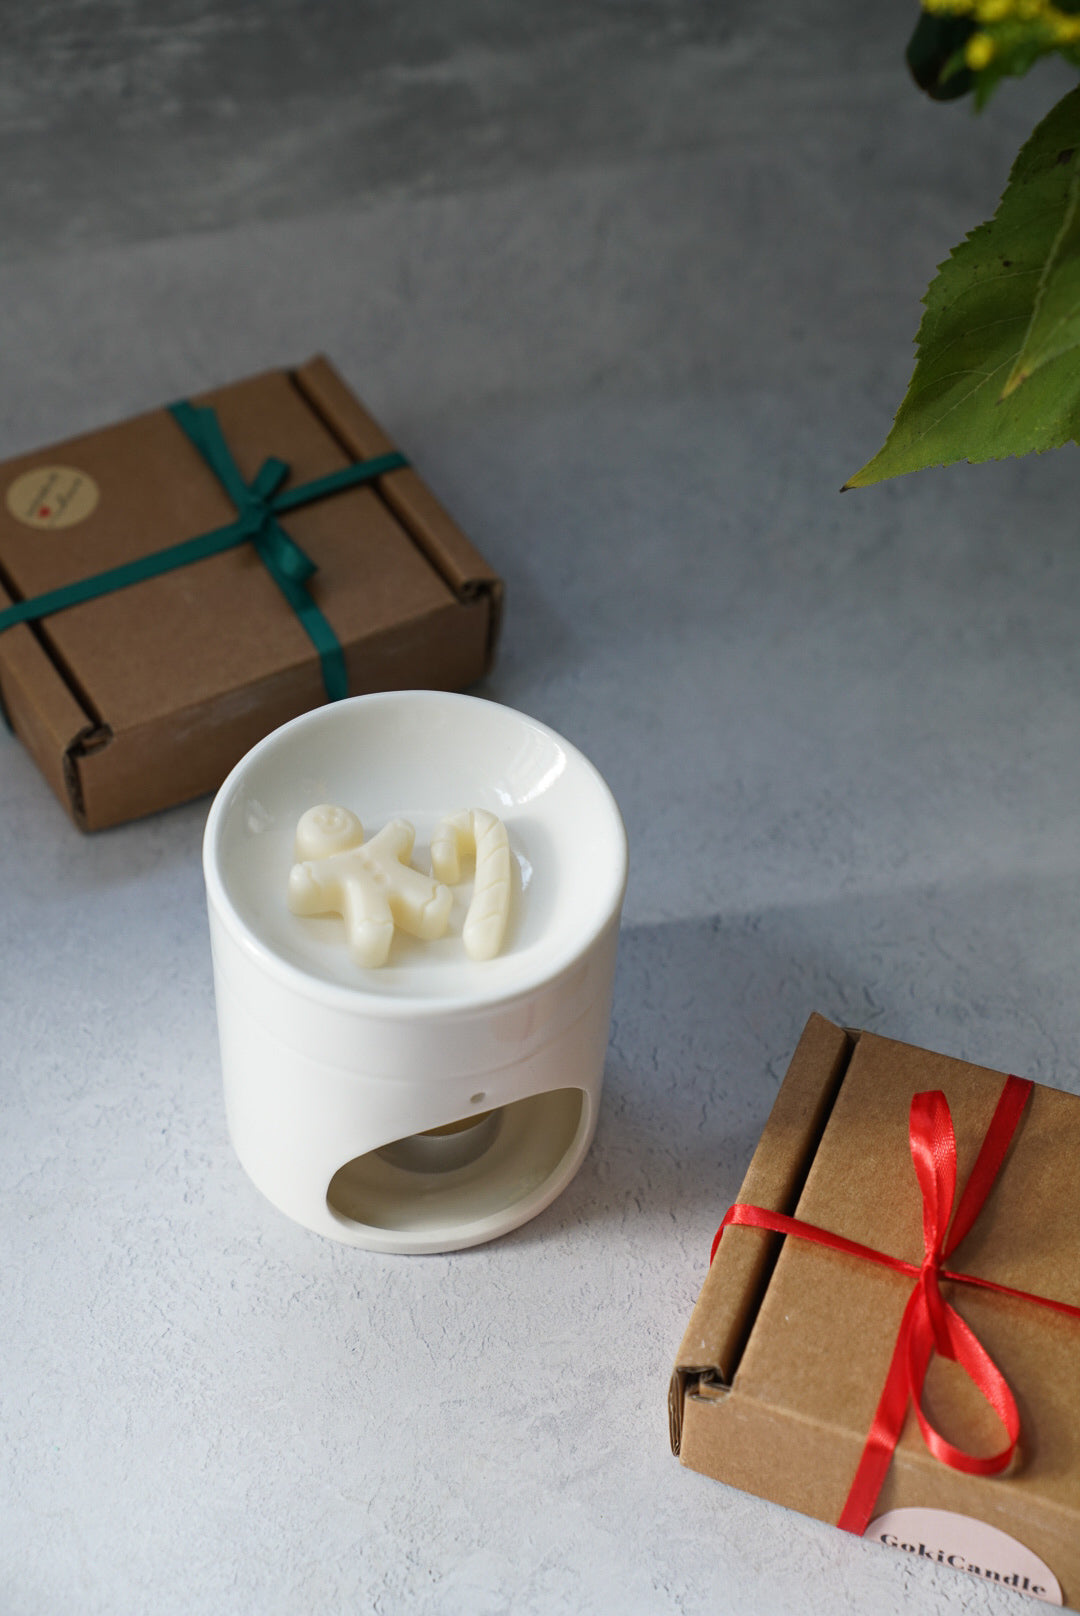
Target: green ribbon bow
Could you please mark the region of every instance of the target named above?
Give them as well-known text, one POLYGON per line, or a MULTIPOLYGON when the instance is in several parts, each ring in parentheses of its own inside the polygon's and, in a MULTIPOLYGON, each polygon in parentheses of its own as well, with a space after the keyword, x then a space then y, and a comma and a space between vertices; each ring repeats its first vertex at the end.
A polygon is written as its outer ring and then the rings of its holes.
POLYGON ((239 513, 233 522, 165 549, 0 609, 0 633, 15 624, 37 620, 69 607, 250 542, 299 619, 319 655, 327 698, 334 701, 348 695, 343 649, 328 621, 313 601, 306 586, 317 567, 277 521, 280 515, 408 465, 406 458, 396 451, 357 463, 284 492, 278 491, 290 468, 276 456, 266 460, 250 484, 245 483, 226 442, 213 407, 197 407, 185 401, 171 406, 169 411, 220 482, 239 513))

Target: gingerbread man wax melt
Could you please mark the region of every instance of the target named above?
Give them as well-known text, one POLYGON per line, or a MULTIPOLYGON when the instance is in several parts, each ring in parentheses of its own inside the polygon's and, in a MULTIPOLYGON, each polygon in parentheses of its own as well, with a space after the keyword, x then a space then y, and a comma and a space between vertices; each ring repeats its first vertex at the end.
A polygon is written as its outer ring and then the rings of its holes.
POLYGON ((492 959, 502 948, 509 916, 511 883, 509 844, 505 828, 495 815, 476 808, 441 820, 430 845, 434 876, 424 875, 410 864, 415 838, 414 826, 403 820, 393 819, 366 843, 360 819, 348 809, 325 803, 307 810, 297 824, 295 859, 288 881, 288 905, 293 914, 311 916, 336 913, 344 919, 353 956, 362 967, 375 968, 387 962, 396 928, 421 940, 434 941, 446 934, 454 902, 449 888, 462 880, 462 857, 474 851, 476 867, 474 892, 463 926, 463 943, 471 959, 492 959))

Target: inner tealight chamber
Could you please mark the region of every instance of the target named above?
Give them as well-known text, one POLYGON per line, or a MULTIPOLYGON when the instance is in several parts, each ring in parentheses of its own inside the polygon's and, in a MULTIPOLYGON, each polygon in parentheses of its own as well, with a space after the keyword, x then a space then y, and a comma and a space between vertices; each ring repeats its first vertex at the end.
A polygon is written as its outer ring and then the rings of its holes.
POLYGON ((595 1107, 587 1095, 579 1089, 561 1089, 527 1097, 488 1113, 485 1118, 439 1130, 427 1130, 352 1159, 332 1177, 326 1200, 332 1215, 364 1229, 413 1240, 438 1239, 449 1229, 480 1228, 488 1221, 509 1219, 573 1162, 582 1143, 587 1146, 595 1120, 595 1107))
MULTIPOLYGON (((416 1173, 443 1173, 469 1165, 486 1152, 498 1133, 502 1112, 499 1108, 463 1118, 455 1122, 420 1132, 392 1142, 380 1148, 376 1154, 394 1167, 416 1173)), ((339 1171, 347 1176, 353 1164, 349 1163, 339 1171)), ((334 1182, 327 1197, 333 1205, 334 1182)))

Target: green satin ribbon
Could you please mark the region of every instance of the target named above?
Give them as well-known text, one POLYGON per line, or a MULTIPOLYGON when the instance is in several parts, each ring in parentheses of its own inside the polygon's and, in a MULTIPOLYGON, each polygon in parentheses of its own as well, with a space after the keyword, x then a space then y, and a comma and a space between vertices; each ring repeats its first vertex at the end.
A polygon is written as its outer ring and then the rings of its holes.
POLYGON ((236 507, 238 517, 229 524, 157 552, 0 609, 0 632, 19 623, 35 620, 251 541, 317 650, 328 700, 339 700, 348 694, 343 650, 329 622, 311 598, 306 585, 317 567, 276 520, 282 514, 409 465, 397 451, 365 460, 283 492, 277 492, 288 473, 287 463, 274 457, 266 460, 250 484, 245 483, 228 447, 213 407, 196 407, 185 401, 170 406, 170 413, 209 466, 236 507))

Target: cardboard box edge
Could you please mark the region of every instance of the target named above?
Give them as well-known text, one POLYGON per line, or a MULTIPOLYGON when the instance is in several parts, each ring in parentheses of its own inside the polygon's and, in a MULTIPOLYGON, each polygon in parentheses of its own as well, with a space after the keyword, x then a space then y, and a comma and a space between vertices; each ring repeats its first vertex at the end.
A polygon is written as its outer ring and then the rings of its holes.
MULTIPOLYGON (((813 1011, 805 1025, 742 1184, 738 1200, 788 1214, 793 1212, 858 1036, 813 1011)), ((669 1386, 669 1424, 672 1452, 681 1455, 685 1403, 702 1388, 730 1388, 741 1354, 769 1280, 780 1244, 780 1236, 748 1228, 738 1232, 738 1239, 721 1242, 684 1333, 669 1386)))
MULTIPOLYGON (((78 828, 84 828, 74 759, 80 747, 99 736, 108 737, 94 716, 82 705, 52 657, 28 624, 17 624, 0 635, 0 706, 9 729, 23 744, 60 803, 78 828)), ((16 598, 0 587, 0 605, 8 605, 16 598)))
MULTIPOLYGON (((504 590, 503 580, 490 567, 411 465, 378 478, 375 486, 418 548, 460 600, 467 601, 482 595, 488 597, 490 614, 485 672, 492 666, 501 624, 504 590)), ((314 356, 288 373, 310 406, 351 454, 360 460, 395 450, 395 445, 324 354, 314 356)))

